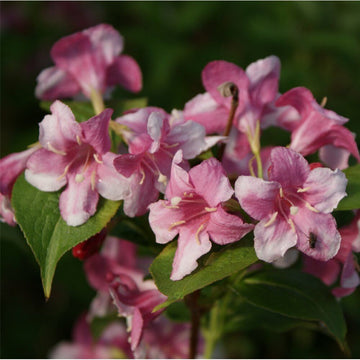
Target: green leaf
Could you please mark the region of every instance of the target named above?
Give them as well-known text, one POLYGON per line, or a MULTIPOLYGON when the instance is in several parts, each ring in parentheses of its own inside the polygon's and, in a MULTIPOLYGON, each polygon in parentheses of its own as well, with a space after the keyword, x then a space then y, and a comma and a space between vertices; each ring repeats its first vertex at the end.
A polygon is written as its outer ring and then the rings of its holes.
POLYGON ((348 196, 343 199, 339 204, 336 210, 351 210, 360 208, 360 164, 356 165, 348 168, 343 171, 348 179, 348 184, 346 190, 348 196))
POLYGON ((159 290, 168 297, 168 300, 156 309, 165 307, 191 293, 226 277, 243 269, 252 264, 258 260, 256 256, 252 242, 245 238, 234 244, 222 247, 220 251, 214 252, 201 258, 200 264, 197 270, 192 273, 181 280, 177 281, 170 280, 170 276, 172 269, 172 265, 177 245, 175 241, 166 246, 164 249, 153 262, 150 268, 151 273, 159 290))
POLYGON ((243 279, 236 287, 240 296, 251 304, 263 309, 288 317, 305 321, 315 321, 325 326, 330 334, 338 341, 343 349, 345 345, 346 325, 340 305, 332 295, 327 287, 318 279, 308 274, 293 270, 271 270, 266 272, 256 273, 243 279))
MULTIPOLYGON (((90 102, 68 101, 61 101, 70 107, 75 117, 75 118, 78 122, 82 122, 86 121, 92 117, 96 115, 95 114, 92 104, 90 102)), ((52 103, 52 102, 48 101, 44 101, 40 103, 40 107, 44 110, 48 112, 50 112, 50 107, 52 103)))
POLYGON ((40 267, 41 277, 46 299, 50 296, 52 281, 58 261, 66 252, 79 243, 93 236, 104 228, 117 211, 120 203, 101 198, 99 202, 96 214, 89 219, 85 224, 75 227, 68 226, 61 216, 59 209, 59 192, 42 192, 29 184, 22 175, 18 179, 14 186, 12 196, 12 205, 15 211, 15 217, 29 244, 40 267))

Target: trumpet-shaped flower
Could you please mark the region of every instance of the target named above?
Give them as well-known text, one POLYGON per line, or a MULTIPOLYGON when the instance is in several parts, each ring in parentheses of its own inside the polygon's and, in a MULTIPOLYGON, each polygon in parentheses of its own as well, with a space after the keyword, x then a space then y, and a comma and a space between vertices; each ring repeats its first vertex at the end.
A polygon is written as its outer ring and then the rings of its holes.
POLYGON ((211 240, 220 245, 232 243, 239 240, 252 229, 253 225, 244 223, 239 217, 228 213, 222 208, 222 203, 230 199, 234 192, 226 175, 220 163, 214 158, 209 159, 194 167, 188 173, 178 165, 182 160, 182 152, 178 151, 173 160, 170 181, 166 189, 166 200, 161 200, 150 205, 149 222, 156 236, 156 242, 163 244, 170 241, 179 233, 178 245, 173 264, 171 280, 179 280, 191 273, 197 266, 197 259, 211 250, 211 240))
POLYGON ((129 130, 123 133, 129 144, 129 153, 118 156, 114 161, 114 166, 121 175, 128 177, 131 184, 129 194, 125 199, 124 210, 127 215, 132 217, 144 214, 147 210, 149 204, 157 200, 160 192, 164 193, 169 176, 173 157, 178 149, 182 149, 185 159, 192 159, 221 138, 217 137, 212 142, 205 137, 205 129, 200 125, 194 122, 170 116, 163 110, 159 108, 148 107, 125 115, 115 120, 121 124, 126 126, 129 130))
POLYGON ((61 39, 54 44, 51 51, 51 56, 56 66, 45 69, 40 73, 37 79, 38 83, 35 91, 38 98, 45 100, 53 100, 68 97, 72 97, 82 92, 86 97, 91 98, 93 90, 102 94, 115 85, 120 84, 128 90, 134 92, 140 91, 142 86, 142 77, 140 68, 134 59, 126 55, 120 55, 123 48, 123 38, 112 26, 105 24, 101 24, 71 35, 61 39))
POLYGON ((360 211, 358 210, 353 220, 350 224, 339 229, 342 240, 339 251, 335 257, 326 262, 316 260, 307 256, 304 257, 304 271, 313 275, 319 278, 327 285, 333 285, 339 277, 339 285, 331 290, 336 297, 343 297, 349 295, 360 285, 359 266, 356 261, 353 253, 360 253, 360 211))
POLYGON ((39 142, 43 147, 31 155, 26 164, 25 177, 28 182, 42 191, 56 191, 67 185, 65 190, 61 193, 59 203, 61 215, 68 225, 77 226, 86 222, 96 211, 99 195, 111 200, 118 200, 123 198, 128 191, 127 180, 119 175, 113 167, 113 160, 116 155, 109 152, 111 145, 107 127, 113 110, 109 109, 83 123, 77 123, 73 114, 69 107, 57 100, 50 107, 52 114, 46 116, 40 124, 40 131, 39 142))
POLYGON ((316 259, 327 260, 335 256, 339 249, 341 237, 336 227, 336 222, 331 213, 341 199, 346 195, 345 191, 347 182, 345 175, 338 169, 334 171, 327 168, 317 168, 310 170, 309 164, 299 153, 287 148, 277 147, 271 151, 271 163, 268 177, 269 181, 249 176, 240 176, 235 183, 235 193, 242 207, 250 216, 259 221, 254 230, 255 249, 258 257, 262 260, 272 262, 282 257, 289 248, 295 246, 304 253, 316 259))
POLYGON ((325 109, 317 103, 309 89, 298 87, 288 91, 278 98, 276 102, 276 106, 291 106, 297 110, 299 114, 298 120, 287 123, 283 118, 283 125, 292 131, 290 148, 300 153, 305 156, 320 150, 319 154, 321 159, 332 168, 345 169, 348 165, 348 160, 350 153, 360 162, 360 155, 353 134, 346 128, 342 125, 349 120, 341 116, 330 110, 325 109))
POLYGON ((128 322, 128 329, 131 333, 131 348, 133 351, 138 347, 145 327, 162 312, 161 311, 153 312, 154 307, 166 300, 166 296, 160 293, 152 280, 144 280, 144 272, 140 269, 136 263, 135 254, 136 249, 132 243, 112 237, 108 237, 105 241, 103 250, 100 254, 96 254, 89 258, 85 263, 85 269, 90 283, 94 288, 98 290, 103 304, 109 306, 110 294, 120 316, 126 317, 128 322))

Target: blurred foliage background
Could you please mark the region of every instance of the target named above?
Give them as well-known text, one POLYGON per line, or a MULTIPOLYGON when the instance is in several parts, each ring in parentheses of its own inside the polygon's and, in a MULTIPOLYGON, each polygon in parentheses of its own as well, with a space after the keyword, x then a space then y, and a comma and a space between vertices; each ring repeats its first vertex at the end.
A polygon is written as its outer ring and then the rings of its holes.
MULTIPOLYGON (((325 95, 328 99, 327 107, 350 119, 346 127, 360 135, 359 105, 360 99, 360 3, 352 2, 36 2, 9 2, 1 1, 1 157, 21 150, 38 139, 38 124, 45 115, 34 96, 36 77, 43 68, 53 65, 49 53, 54 42, 66 35, 103 22, 111 24, 125 37, 125 53, 134 57, 142 67, 144 86, 139 96, 147 97, 150 105, 159 106, 169 111, 175 108, 182 109, 186 101, 204 90, 201 81, 201 71, 209 61, 221 59, 233 62, 244 68, 251 62, 272 54, 279 56, 282 63, 280 91, 284 92, 297 85, 310 88, 319 103, 325 95)), ((1 358, 44 358, 58 341, 70 338, 73 324, 80 313, 86 310, 95 292, 86 284, 81 262, 68 254, 61 260, 55 276, 52 297, 45 303, 42 291, 38 267, 29 248, 18 229, 1 224, 1 358)), ((295 329, 284 334, 254 330, 228 337, 222 346, 226 351, 220 357, 267 358, 344 358, 332 339, 308 329, 295 329)), ((348 339, 354 359, 360 357, 360 289, 342 301, 348 326, 348 339)), ((135 96, 118 89, 115 96, 130 98, 135 96)), ((338 221, 345 221, 338 215, 338 221)))

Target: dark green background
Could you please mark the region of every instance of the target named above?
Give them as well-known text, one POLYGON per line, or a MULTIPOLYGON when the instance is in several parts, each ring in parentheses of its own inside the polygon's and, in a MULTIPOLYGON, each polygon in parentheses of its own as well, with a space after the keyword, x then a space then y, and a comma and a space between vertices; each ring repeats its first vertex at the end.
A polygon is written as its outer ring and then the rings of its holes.
MULTIPOLYGON (((139 96, 148 97, 150 104, 170 111, 174 108, 182 109, 186 101, 204 90, 201 83, 201 71, 210 60, 222 59, 233 62, 244 68, 251 62, 272 54, 279 56, 282 63, 280 91, 284 92, 295 86, 307 86, 318 100, 328 96, 327 107, 350 119, 347 125, 353 132, 360 133, 359 105, 360 101, 360 3, 348 2, 107 2, 1 2, 1 158, 11 152, 20 151, 38 139, 38 124, 45 116, 33 94, 38 73, 45 67, 52 65, 49 53, 52 44, 61 37, 102 22, 112 24, 125 38, 125 53, 133 56, 139 63, 143 72, 144 87, 139 96)), ((46 303, 43 298, 38 267, 20 232, 5 225, 1 225, 1 358, 31 358, 46 357, 50 348, 61 339, 69 338, 73 322, 80 313, 86 309, 94 293, 87 284, 79 261, 68 255, 61 261, 57 270, 51 299, 46 303)), ((298 329, 284 334, 259 331, 244 332, 227 339, 228 357, 265 358, 336 358, 343 357, 332 340, 311 330, 298 329)), ((360 357, 360 291, 342 301, 349 328, 349 341, 354 357, 360 357)), ((134 96, 118 89, 116 95, 130 98, 134 96)), ((336 215, 341 224, 345 217, 336 215)))

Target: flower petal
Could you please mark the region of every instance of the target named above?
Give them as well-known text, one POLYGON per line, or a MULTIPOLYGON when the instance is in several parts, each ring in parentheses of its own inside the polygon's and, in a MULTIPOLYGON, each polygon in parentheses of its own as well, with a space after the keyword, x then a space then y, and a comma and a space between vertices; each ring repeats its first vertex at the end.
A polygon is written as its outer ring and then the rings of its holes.
POLYGON ((97 169, 97 181, 96 188, 100 195, 107 199, 114 200, 121 200, 128 196, 130 191, 129 189, 130 185, 129 180, 120 174, 115 168, 113 164, 116 155, 110 152, 105 154, 102 158, 102 164, 98 164, 97 169))
POLYGON ((328 166, 333 169, 337 168, 341 170, 346 169, 348 166, 348 162, 350 154, 351 153, 347 150, 343 148, 338 148, 332 145, 324 145, 326 146, 322 146, 319 150, 319 156, 320 160, 328 166))
POLYGON ((35 94, 38 99, 46 100, 51 101, 58 99, 70 97, 74 96, 80 92, 80 87, 73 77, 60 68, 55 66, 44 69, 38 76, 37 79, 37 85, 35 90, 35 94))
POLYGON ((25 178, 30 184, 42 191, 56 191, 63 187, 67 182, 67 178, 65 175, 65 169, 68 163, 66 157, 52 152, 42 148, 30 156, 27 162, 27 168, 25 171, 25 178))
POLYGON ((256 253, 259 259, 268 262, 272 262, 284 256, 287 250, 296 245, 297 241, 297 237, 296 233, 282 217, 278 216, 269 226, 268 219, 263 219, 255 226, 254 235, 254 245, 256 253))
POLYGON ((221 95, 218 89, 219 86, 227 82, 232 82, 238 87, 239 91, 239 103, 238 112, 243 108, 244 101, 246 96, 242 96, 248 93, 247 92, 249 81, 245 72, 241 68, 236 65, 232 63, 221 60, 213 61, 207 64, 202 73, 202 78, 204 86, 207 92, 208 91, 218 104, 224 104, 229 110, 230 108, 231 98, 226 98, 221 95))
POLYGON ((321 212, 326 213, 331 213, 337 206, 341 199, 342 199, 347 195, 345 191, 347 183, 348 182, 344 173, 338 169, 333 171, 327 168, 315 168, 310 173, 306 181, 303 186, 304 189, 308 189, 304 194, 305 199, 314 207, 321 212))
POLYGON ((137 62, 131 57, 127 55, 122 55, 114 59, 113 63, 108 67, 106 77, 108 86, 111 86, 119 84, 129 91, 136 93, 142 89, 142 73, 140 68, 137 62))
POLYGON ((321 261, 326 261, 334 257, 340 248, 341 238, 340 234, 337 229, 335 219, 331 214, 315 213, 305 208, 300 208, 297 214, 293 217, 298 237, 297 248, 307 255, 321 261), (313 236, 313 240, 309 237, 313 236))
POLYGON ((220 205, 216 211, 211 213, 210 216, 210 220, 206 228, 211 240, 220 245, 223 245, 234 242, 239 240, 254 228, 254 225, 245 223, 242 220, 242 219, 234 215, 227 213, 220 205))
POLYGON ((229 180, 220 162, 216 158, 211 158, 206 160, 194 167, 189 172, 189 176, 197 194, 201 195, 211 207, 216 207, 220 202, 228 200, 234 193, 229 180))
POLYGON ((206 231, 203 231, 197 234, 197 227, 183 226, 185 227, 181 227, 178 242, 178 246, 175 255, 173 263, 173 269, 170 278, 172 281, 181 280, 185 276, 191 273, 198 265, 197 260, 203 255, 209 252, 211 248, 211 243, 208 235, 206 231))
POLYGON ((51 105, 50 109, 52 113, 51 115, 46 115, 39 125, 40 129, 39 141, 44 148, 52 151, 56 151, 66 153, 67 149, 78 143, 77 142, 77 137, 81 137, 81 129, 80 124, 76 122, 75 118, 70 108, 62 102, 57 100, 51 105))
POLYGON ((251 216, 256 220, 260 220, 267 217, 276 212, 275 201, 279 193, 280 185, 279 183, 271 181, 267 181, 251 176, 240 176, 235 183, 235 195, 238 199, 242 208, 251 216))
POLYGON ((219 105, 209 93, 205 93, 203 94, 199 94, 185 104, 184 113, 185 119, 194 121, 204 126, 207 134, 218 133, 223 133, 226 126, 229 115, 229 111, 226 107, 219 105))
POLYGON ((91 118, 85 122, 80 123, 81 127, 83 136, 82 137, 83 141, 91 145, 95 150, 99 154, 103 154, 109 151, 111 147, 111 142, 108 129, 110 120, 113 110, 111 109, 106 109, 99 114, 91 118))
POLYGON ((150 211, 149 216, 149 223, 156 237, 156 242, 162 244, 168 243, 170 241, 178 234, 179 230, 179 226, 171 226, 175 223, 179 222, 182 218, 182 214, 180 210, 171 209, 166 206, 170 205, 167 201, 159 200, 158 202, 154 203, 149 206, 150 211))
POLYGON ((281 184, 282 187, 291 189, 298 188, 302 187, 308 176, 310 169, 308 163, 302 155, 290 149, 283 147, 277 147, 272 150, 270 157, 271 159, 271 166, 269 176, 269 180, 276 181, 281 184))
POLYGON ((99 196, 97 192, 92 189, 91 178, 91 172, 94 171, 90 166, 89 169, 80 183, 75 180, 75 174, 69 174, 68 179, 68 186, 62 193, 59 200, 60 214, 69 226, 78 226, 84 224, 91 216, 95 214, 99 196))

